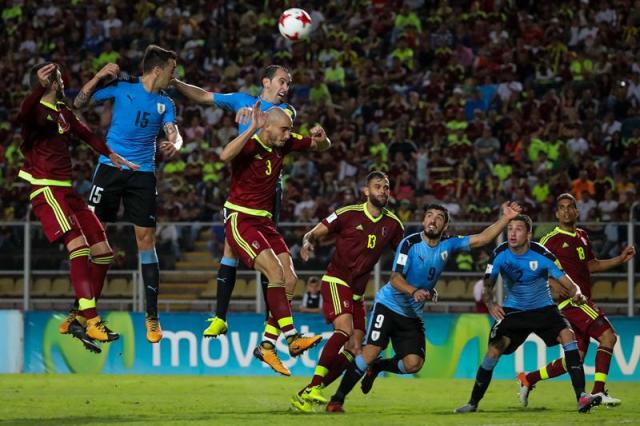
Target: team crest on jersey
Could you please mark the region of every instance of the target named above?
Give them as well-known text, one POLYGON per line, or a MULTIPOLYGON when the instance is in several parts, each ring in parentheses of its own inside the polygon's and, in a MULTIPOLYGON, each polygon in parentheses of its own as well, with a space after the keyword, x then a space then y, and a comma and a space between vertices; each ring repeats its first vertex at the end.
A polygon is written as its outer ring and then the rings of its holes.
POLYGON ((381 230, 381 235, 384 237, 386 234, 386 227, 383 226, 381 230))
POLYGON ((260 245, 258 241, 254 240, 251 244, 253 248, 257 249, 256 250, 260 249, 260 245))
POLYGON ((343 300, 343 305, 345 309, 349 309, 350 305, 349 301, 347 300, 343 300))
POLYGON ((166 108, 166 106, 165 105, 161 103, 157 103, 157 111, 159 114, 163 114, 165 112, 166 108))
POLYGON ((443 261, 447 261, 448 257, 448 251, 444 250, 446 251, 443 251, 440 255, 443 261))
POLYGON ((530 269, 533 271, 537 270, 538 266, 538 261, 530 261, 529 264, 530 269))

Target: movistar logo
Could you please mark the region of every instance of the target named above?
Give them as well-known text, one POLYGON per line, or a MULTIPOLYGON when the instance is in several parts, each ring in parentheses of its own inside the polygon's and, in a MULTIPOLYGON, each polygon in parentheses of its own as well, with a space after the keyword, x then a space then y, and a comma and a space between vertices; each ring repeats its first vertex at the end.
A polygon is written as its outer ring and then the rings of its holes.
POLYGON ((122 345, 120 358, 126 368, 132 368, 135 360, 135 337, 133 325, 130 314, 121 312, 114 312, 106 315, 105 319, 113 329, 118 331, 121 336, 118 341, 107 344, 102 344, 102 353, 94 354, 84 349, 79 341, 67 335, 59 334, 58 327, 62 317, 58 315, 52 316, 45 327, 43 339, 43 351, 44 365, 47 372, 57 372, 55 359, 62 359, 71 373, 89 373, 93 374, 101 372, 106 362, 111 348, 115 345, 122 345))

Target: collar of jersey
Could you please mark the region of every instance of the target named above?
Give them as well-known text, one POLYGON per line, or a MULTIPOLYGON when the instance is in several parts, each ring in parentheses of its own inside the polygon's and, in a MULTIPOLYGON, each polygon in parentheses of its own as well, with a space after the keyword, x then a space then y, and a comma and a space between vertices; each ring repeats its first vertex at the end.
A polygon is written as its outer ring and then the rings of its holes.
POLYGON ((572 237, 574 237, 578 234, 576 232, 572 232, 566 231, 562 229, 558 226, 555 228, 557 232, 563 234, 568 235, 572 237))
POLYGON ((377 217, 372 216, 369 212, 367 208, 367 204, 366 201, 363 205, 363 210, 366 216, 374 223, 376 223, 381 220, 384 215, 384 213, 385 212, 381 211, 381 214, 377 217))
POLYGON ((257 133, 253 137, 266 151, 271 152, 272 152, 272 148, 268 146, 263 143, 257 133))
POLYGON ((57 102, 55 105, 45 101, 41 100, 40 99, 40 103, 46 107, 55 111, 59 111, 58 106, 60 104, 64 104, 61 102, 57 102))

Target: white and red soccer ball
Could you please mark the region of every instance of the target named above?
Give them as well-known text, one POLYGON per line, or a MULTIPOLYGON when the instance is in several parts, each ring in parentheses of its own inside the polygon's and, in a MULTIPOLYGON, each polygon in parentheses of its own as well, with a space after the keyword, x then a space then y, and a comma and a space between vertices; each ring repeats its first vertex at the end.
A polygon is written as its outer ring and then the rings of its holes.
POLYGON ((284 11, 281 15, 278 21, 278 27, 281 34, 286 38, 292 41, 295 41, 306 38, 310 35, 312 28, 312 22, 309 14, 304 10, 297 8, 291 8, 284 11))

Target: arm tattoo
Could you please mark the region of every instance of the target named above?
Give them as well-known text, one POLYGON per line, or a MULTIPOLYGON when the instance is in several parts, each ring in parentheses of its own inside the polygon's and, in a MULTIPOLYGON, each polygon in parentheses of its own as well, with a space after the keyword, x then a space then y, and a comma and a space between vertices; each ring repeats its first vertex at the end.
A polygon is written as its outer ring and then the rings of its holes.
POLYGON ((175 135, 176 131, 175 125, 172 123, 166 123, 164 127, 164 131, 167 138, 169 141, 174 142, 175 135))
POLYGON ((88 102, 91 96, 90 94, 82 90, 78 93, 78 94, 74 100, 73 104, 75 108, 81 108, 85 106, 88 102))
POLYGON ((484 281, 484 289, 482 297, 483 297, 483 301, 487 307, 488 307, 494 304, 494 291, 495 281, 489 278, 485 278, 484 281))

